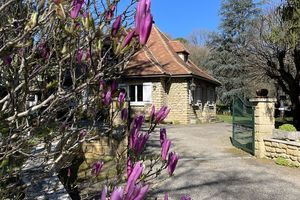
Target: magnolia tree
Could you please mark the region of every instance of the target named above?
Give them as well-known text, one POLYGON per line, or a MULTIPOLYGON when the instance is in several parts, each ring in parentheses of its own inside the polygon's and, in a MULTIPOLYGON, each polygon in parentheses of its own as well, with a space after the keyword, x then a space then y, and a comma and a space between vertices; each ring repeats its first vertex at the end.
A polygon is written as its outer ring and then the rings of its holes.
MULTIPOLYGON (((65 158, 77 153, 84 141, 90 141, 104 135, 111 135, 114 129, 113 122, 119 112, 123 121, 127 120, 128 110, 124 105, 125 93, 118 90, 116 82, 131 56, 147 42, 152 26, 152 17, 150 9, 150 0, 135 0, 127 1, 128 5, 119 5, 120 0, 0 0, 0 122, 0 133, 1 197, 17 199, 23 189, 19 181, 24 161, 30 158, 40 158, 48 164, 44 171, 45 175, 58 170, 64 166, 65 158), (38 145, 42 145, 45 150, 39 153, 32 151, 38 145), (119 99, 116 108, 112 109, 114 98, 119 99), (90 134, 97 131, 101 134, 90 134)), ((144 116, 139 116, 132 121, 129 139, 126 183, 108 187, 104 187, 101 199, 144 199, 149 189, 148 180, 163 170, 167 168, 169 174, 173 175, 179 156, 175 153, 169 153, 170 141, 166 136, 166 129, 161 129, 161 137, 162 155, 150 164, 150 170, 146 171, 142 154, 151 133, 160 122, 167 116, 169 109, 163 107, 155 113, 154 106, 151 112, 151 123, 148 131, 141 133, 141 127, 144 121, 144 116), (154 171, 152 166, 158 162, 162 162, 162 166, 154 171)), ((104 163, 100 160, 90 168, 95 175, 99 174, 104 163)), ((68 171, 68 177, 73 172, 68 171)))

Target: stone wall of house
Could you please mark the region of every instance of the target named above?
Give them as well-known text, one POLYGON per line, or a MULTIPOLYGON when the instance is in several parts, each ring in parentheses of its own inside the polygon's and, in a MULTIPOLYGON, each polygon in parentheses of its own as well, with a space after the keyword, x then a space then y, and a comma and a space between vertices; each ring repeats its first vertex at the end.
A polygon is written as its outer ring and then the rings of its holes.
MULTIPOLYGON (((117 171, 118 164, 116 161, 120 158, 120 162, 124 164, 126 163, 128 140, 128 134, 127 123, 121 120, 120 112, 114 112, 118 115, 114 118, 113 125, 113 131, 107 131, 110 129, 107 127, 102 130, 97 129, 94 133, 88 134, 97 139, 91 139, 87 138, 87 140, 83 142, 82 146, 82 150, 84 157, 84 162, 80 166, 78 172, 79 178, 87 179, 87 178, 91 177, 91 167, 96 161, 102 160, 105 164, 103 168, 103 173, 100 174, 98 178, 103 179, 106 177, 114 177, 117 171)), ((113 103, 113 108, 117 108, 117 100, 115 99, 113 103)), ((128 102, 124 102, 124 107, 128 107, 128 102)))
POLYGON ((287 141, 272 139, 264 139, 265 151, 265 156, 270 159, 275 159, 279 157, 281 157, 287 160, 291 164, 295 166, 300 166, 300 143, 298 142, 287 141))
POLYGON ((82 146, 82 150, 84 154, 85 161, 81 164, 78 173, 78 177, 83 179, 87 179, 91 177, 91 166, 96 162, 100 160, 104 161, 103 172, 99 175, 98 179, 103 179, 108 176, 112 177, 117 173, 116 164, 116 157, 123 152, 123 159, 122 157, 123 162, 126 162, 126 152, 124 155, 127 145, 127 136, 120 140, 115 138, 106 136, 103 136, 98 139, 87 142, 84 142, 82 146))
POLYGON ((166 95, 165 88, 165 79, 160 79, 158 80, 154 80, 156 81, 151 83, 153 83, 152 88, 152 104, 156 106, 156 109, 160 108, 162 106, 167 104, 166 99, 167 93, 166 95))
POLYGON ((213 88, 214 86, 204 81, 196 80, 195 79, 196 85, 201 85, 201 86, 205 92, 203 93, 205 102, 198 106, 194 106, 190 104, 189 93, 189 81, 185 78, 172 78, 168 79, 164 78, 147 78, 143 79, 138 79, 126 80, 126 84, 141 84, 144 82, 152 82, 152 103, 143 105, 131 105, 132 116, 138 114, 143 114, 147 117, 150 109, 152 105, 155 105, 156 109, 158 109, 162 106, 167 106, 171 108, 171 112, 165 121, 177 124, 187 124, 201 122, 210 122, 216 118, 216 108, 215 104, 208 104, 207 99, 207 95, 206 88, 210 87, 213 88))
POLYGON ((188 110, 190 121, 190 123, 198 123, 198 122, 202 123, 206 123, 214 121, 216 118, 216 105, 215 100, 214 98, 214 102, 208 102, 208 88, 215 89, 215 86, 207 82, 200 80, 194 80, 197 87, 201 87, 203 91, 202 92, 202 96, 201 103, 196 105, 194 105, 190 104, 188 110))
POLYGON ((184 79, 172 79, 166 84, 167 98, 167 104, 171 109, 171 111, 169 115, 166 120, 176 124, 176 123, 185 124, 189 124, 189 112, 188 114, 189 108, 189 103, 188 86, 188 82, 184 79))

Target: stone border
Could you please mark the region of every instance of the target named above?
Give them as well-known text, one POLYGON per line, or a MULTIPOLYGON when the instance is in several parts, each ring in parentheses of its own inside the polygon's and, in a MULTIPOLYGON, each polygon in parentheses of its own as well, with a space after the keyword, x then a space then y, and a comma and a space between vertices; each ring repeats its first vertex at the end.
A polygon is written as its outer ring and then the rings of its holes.
POLYGON ((265 156, 270 159, 275 159, 279 157, 281 157, 287 160, 292 164, 299 167, 300 165, 300 143, 298 142, 294 142, 281 140, 275 139, 264 139, 265 151, 265 156))

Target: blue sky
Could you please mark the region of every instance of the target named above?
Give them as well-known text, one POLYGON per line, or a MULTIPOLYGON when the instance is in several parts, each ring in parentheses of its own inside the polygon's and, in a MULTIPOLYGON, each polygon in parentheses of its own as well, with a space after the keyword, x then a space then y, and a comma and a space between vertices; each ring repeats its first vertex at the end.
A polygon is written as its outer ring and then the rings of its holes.
POLYGON ((173 38, 182 37, 187 37, 192 31, 196 29, 217 30, 220 20, 220 18, 218 14, 221 3, 221 0, 152 0, 152 12, 154 16, 155 24, 164 32, 170 34, 173 38))

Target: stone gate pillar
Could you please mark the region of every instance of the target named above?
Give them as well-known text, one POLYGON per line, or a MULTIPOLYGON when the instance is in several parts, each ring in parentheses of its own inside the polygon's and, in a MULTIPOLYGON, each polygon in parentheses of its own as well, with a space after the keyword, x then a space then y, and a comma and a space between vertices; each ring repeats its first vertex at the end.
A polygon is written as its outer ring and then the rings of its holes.
POLYGON ((254 113, 254 117, 255 139, 255 155, 260 158, 266 157, 265 156, 265 148, 263 139, 267 138, 271 138, 273 130, 275 127, 275 116, 274 118, 275 106, 276 98, 252 98, 254 99, 250 99, 250 100, 255 108, 254 113))

